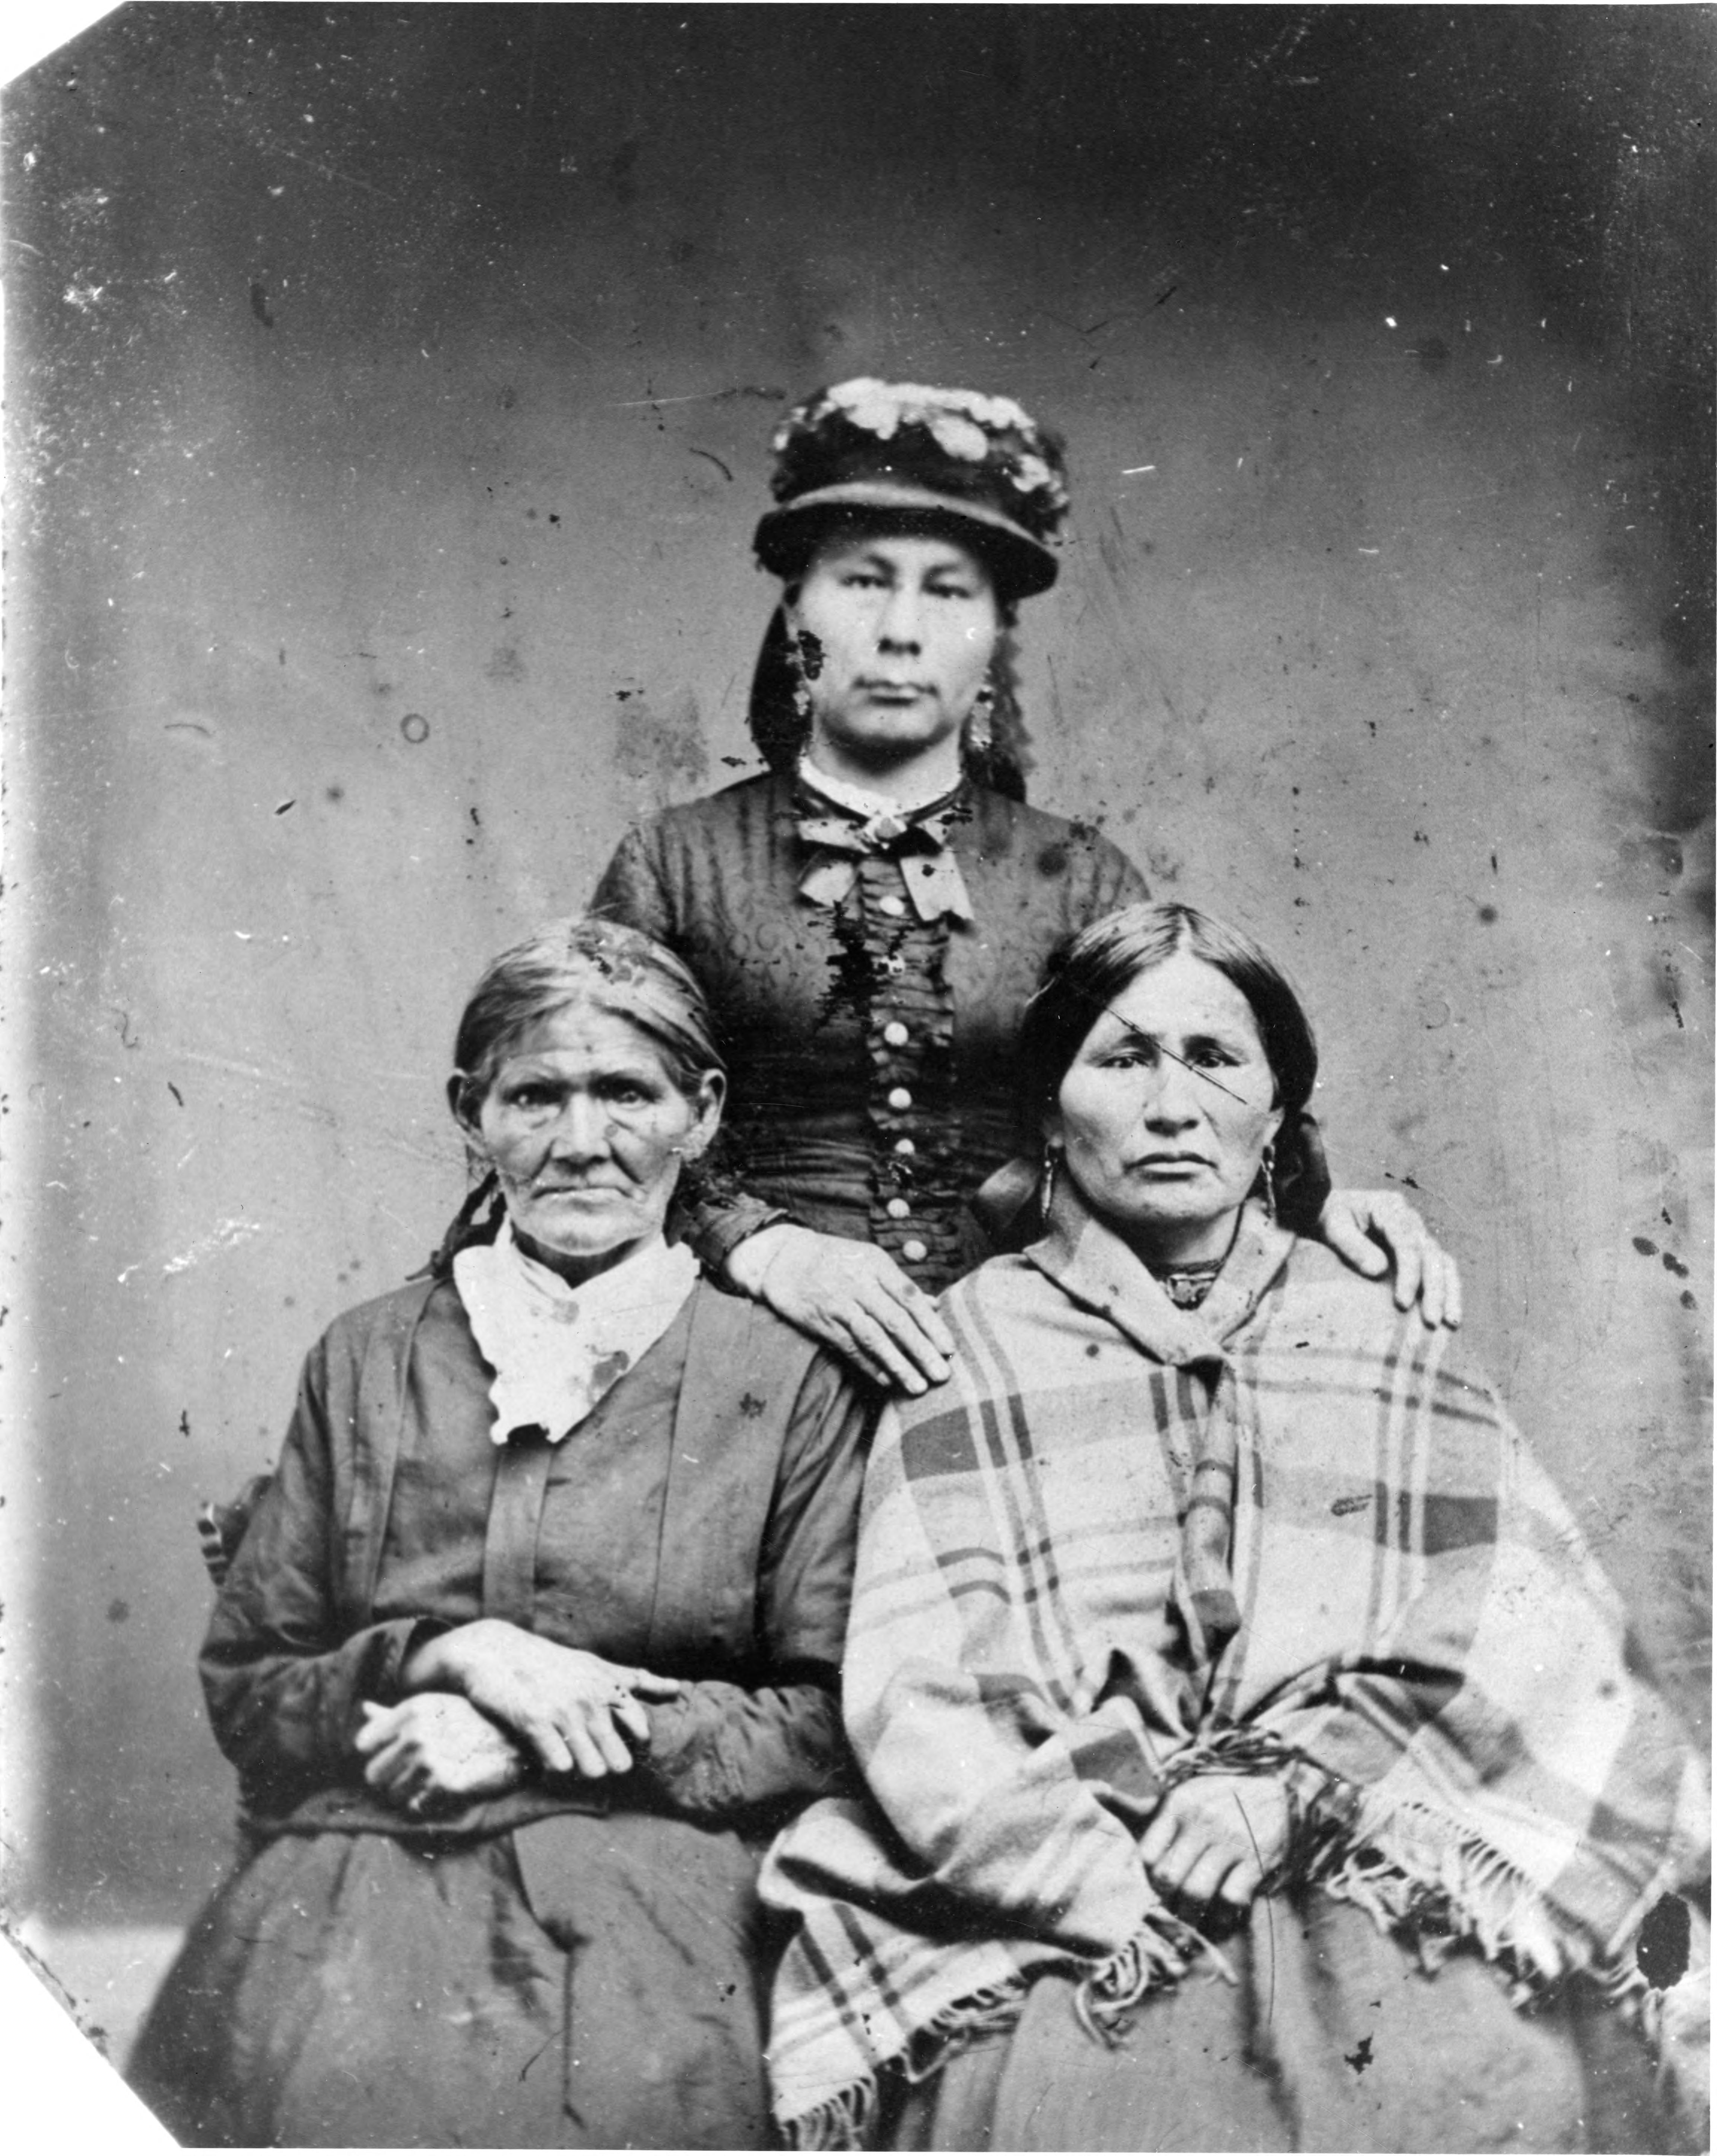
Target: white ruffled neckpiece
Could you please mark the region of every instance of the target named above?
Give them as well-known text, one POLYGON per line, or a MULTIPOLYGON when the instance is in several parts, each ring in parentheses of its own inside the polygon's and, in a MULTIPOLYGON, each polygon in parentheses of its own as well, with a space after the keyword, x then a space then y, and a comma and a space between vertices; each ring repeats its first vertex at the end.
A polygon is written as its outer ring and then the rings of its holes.
POLYGON ((576 1288, 522 1251, 505 1219, 495 1242, 459 1250, 453 1261, 454 1279, 479 1348, 496 1373, 489 1394, 496 1413, 491 1438, 502 1445, 515 1430, 536 1425, 557 1444, 583 1420, 623 1374, 666 1332, 700 1277, 697 1260, 684 1245, 669 1246, 659 1234, 643 1248, 576 1288))

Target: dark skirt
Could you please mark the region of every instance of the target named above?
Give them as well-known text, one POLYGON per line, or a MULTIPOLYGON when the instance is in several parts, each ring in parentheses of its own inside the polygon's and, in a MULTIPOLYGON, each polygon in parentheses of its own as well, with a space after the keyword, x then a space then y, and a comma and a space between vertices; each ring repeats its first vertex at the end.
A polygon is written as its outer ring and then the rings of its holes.
POLYGON ((1107 2048, 1087 2034, 1074 2014, 1074 1986, 1058 1976, 1038 1980, 1013 2030, 973 2043, 918 2087, 896 2087, 883 2109, 877 2145, 913 2150, 1297 2151, 1661 2151, 1678 2146, 1660 2116, 1644 2046, 1601 2001, 1572 1989, 1552 2007, 1525 2013, 1511 2006, 1499 1972, 1463 1948, 1432 1975, 1356 1908, 1314 1895, 1299 1906, 1282 1897, 1255 1905, 1248 1928, 1223 1946, 1238 1982, 1203 1973, 1141 2004, 1120 2042, 1107 2048))
POLYGON ((637 1814, 556 1816, 474 1842, 413 1841, 377 1834, 286 1835, 269 1843, 215 1897, 167 1978, 132 2056, 131 2083, 183 2146, 752 2148, 772 2147, 762 2066, 766 1973, 753 1854, 735 1835, 637 1814))

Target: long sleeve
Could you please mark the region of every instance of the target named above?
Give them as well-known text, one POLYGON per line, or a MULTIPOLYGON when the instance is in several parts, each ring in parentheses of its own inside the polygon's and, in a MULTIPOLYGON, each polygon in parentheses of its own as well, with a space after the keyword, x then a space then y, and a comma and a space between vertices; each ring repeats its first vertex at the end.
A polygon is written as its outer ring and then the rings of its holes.
POLYGON ((599 880, 591 901, 590 911, 647 934, 672 947, 677 947, 672 909, 664 884, 651 852, 650 833, 645 827, 633 826, 627 831, 599 880))
POLYGON ((782 1813, 848 1786, 849 1777, 836 1686, 849 1600, 869 1406, 833 1358, 820 1356, 812 1363, 794 1405, 762 1550, 757 1599, 759 1675, 768 1681, 751 1687, 718 1680, 695 1683, 682 1701, 650 1711, 652 1743, 639 1774, 656 1798, 690 1817, 725 1819, 782 1813))
POLYGON ((392 1702, 418 1620, 407 1618, 371 1625, 342 1639, 337 1631, 332 1601, 332 1466, 327 1400, 327 1346, 324 1341, 309 1356, 279 1467, 249 1527, 216 1604, 198 1667, 217 1741, 239 1772, 246 1804, 265 1813, 282 1810, 311 1790, 352 1775, 352 1745, 361 1701, 392 1702))
POLYGON ((1145 877, 1130 859, 1117 849, 1113 849, 1113 859, 1106 860, 1099 871, 1099 886, 1090 918, 1099 918, 1106 912, 1149 901, 1151 894, 1145 877))
MULTIPOLYGON (((660 826, 633 826, 625 834, 599 880, 591 901, 592 911, 652 936, 696 969, 696 954, 683 933, 659 861, 660 826)), ((720 1141, 714 1158, 702 1166, 694 1183, 675 1200, 672 1227, 710 1272, 719 1276, 735 1246, 764 1227, 793 1218, 789 1212, 751 1194, 720 1163, 720 1141)))

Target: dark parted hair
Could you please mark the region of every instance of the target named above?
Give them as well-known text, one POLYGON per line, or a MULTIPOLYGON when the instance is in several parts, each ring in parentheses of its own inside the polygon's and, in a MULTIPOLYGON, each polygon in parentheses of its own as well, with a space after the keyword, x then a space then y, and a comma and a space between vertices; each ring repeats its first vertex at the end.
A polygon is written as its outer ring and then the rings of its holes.
POLYGON ((1023 1118, 1034 1134, 1056 1102, 1064 1077, 1096 1021, 1140 976, 1183 952, 1209 964, 1241 991, 1253 1012, 1284 1116, 1275 1143, 1275 1188, 1285 1212, 1297 1191, 1310 1199, 1310 1181, 1319 1184, 1312 1218, 1327 1194, 1327 1179, 1315 1126, 1303 1123, 1318 1073, 1318 1053, 1313 1030, 1298 993, 1283 969, 1249 934, 1181 903, 1145 903, 1116 911, 1076 933, 1053 954, 1024 1015, 1020 1038, 1023 1118))

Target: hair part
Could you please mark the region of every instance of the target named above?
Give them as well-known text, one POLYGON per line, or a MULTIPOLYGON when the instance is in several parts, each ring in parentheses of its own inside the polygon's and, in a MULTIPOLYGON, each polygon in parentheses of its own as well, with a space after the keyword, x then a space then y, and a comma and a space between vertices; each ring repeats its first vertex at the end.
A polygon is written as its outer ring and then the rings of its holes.
POLYGON ((701 985, 676 956, 642 932, 594 916, 575 916, 550 923, 490 962, 467 1002, 455 1038, 454 1111, 474 1119, 503 1060, 533 1028, 574 1003, 590 1003, 630 1024, 658 1049, 672 1082, 689 1101, 700 1097, 708 1075, 726 1078, 710 1010, 701 985))
POLYGON ((1279 1181, 1293 1180, 1301 1171, 1299 1123, 1315 1086, 1319 1060, 1315 1035, 1299 993, 1283 969, 1249 934, 1181 903, 1144 903, 1112 912, 1080 931, 1053 953, 1024 1014, 1020 1039, 1023 1116, 1033 1133, 1056 1105, 1064 1078, 1098 1019, 1140 977, 1180 953, 1209 963, 1241 992, 1253 1012, 1284 1116, 1277 1144, 1279 1181))
MULTIPOLYGON (((702 1107, 710 1099, 709 1079, 726 1080, 707 998, 694 976, 672 952, 643 932, 596 916, 574 916, 551 922, 491 961, 467 1000, 457 1032, 448 1101, 460 1123, 474 1123, 504 1060, 531 1029, 575 1003, 587 1002, 627 1020, 658 1050, 671 1081, 688 1101, 702 1107)), ((459 1250, 495 1240, 506 1214, 497 1177, 471 1144, 468 1132, 467 1157, 475 1181, 423 1270, 435 1279, 448 1279, 459 1250)), ((684 1163, 679 1195, 705 1174, 709 1152, 684 1163)))

